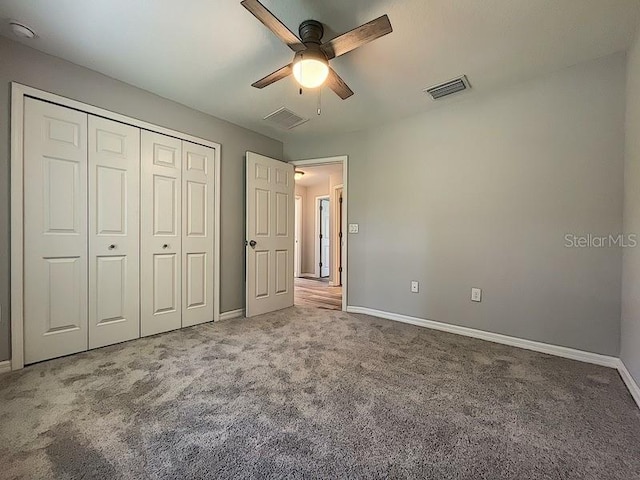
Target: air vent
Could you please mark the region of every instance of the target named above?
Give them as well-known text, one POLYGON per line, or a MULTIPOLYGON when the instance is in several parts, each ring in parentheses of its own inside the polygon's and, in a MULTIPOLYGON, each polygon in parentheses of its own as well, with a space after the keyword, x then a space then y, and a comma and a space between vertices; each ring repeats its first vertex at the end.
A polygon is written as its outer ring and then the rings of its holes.
POLYGON ((301 117, 285 107, 281 107, 281 108, 266 116, 264 119, 281 128, 288 129, 292 129, 308 121, 310 119, 301 117))
POLYGON ((466 90, 471 88, 467 78, 464 74, 463 76, 459 77, 438 85, 427 88, 423 91, 427 93, 435 100, 466 90))

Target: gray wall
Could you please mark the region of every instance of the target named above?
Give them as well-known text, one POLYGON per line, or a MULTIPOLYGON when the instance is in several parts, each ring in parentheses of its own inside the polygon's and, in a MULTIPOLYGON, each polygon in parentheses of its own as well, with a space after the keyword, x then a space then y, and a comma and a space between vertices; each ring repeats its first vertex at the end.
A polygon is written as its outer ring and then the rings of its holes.
MULTIPOLYGON (((298 248, 300 249, 300 274, 309 273, 305 268, 305 247, 306 235, 305 226, 306 208, 308 199, 307 194, 307 188, 296 183, 295 188, 295 197, 301 197, 301 210, 300 217, 301 215, 300 235, 298 248)), ((297 223, 297 217, 296 220, 297 223)))
POLYGON ((625 95, 625 55, 619 54, 572 67, 498 92, 439 107, 424 114, 367 131, 323 138, 314 137, 285 142, 285 158, 290 160, 347 154, 349 158, 349 223, 360 223, 360 234, 349 236, 348 305, 367 307, 611 355, 619 354, 620 330, 621 248, 565 248, 565 233, 609 235, 622 232, 622 213, 625 95), (470 302, 470 287, 483 288, 483 303, 470 302), (420 294, 410 294, 410 280, 420 280, 420 294))
MULTIPOLYGON (((624 228, 627 233, 640 235, 640 35, 638 35, 628 53, 626 126, 625 179, 624 216, 624 228)), ((621 358, 634 379, 640 384, 640 248, 625 249, 623 255, 622 315, 621 330, 621 358)))
POLYGON ((314 277, 316 264, 316 196, 322 196, 329 195, 329 177, 325 182, 305 187, 296 185, 296 196, 302 196, 302 209, 301 240, 300 244, 301 254, 301 274, 309 274, 314 277))
POLYGON ((306 187, 306 196, 303 200, 304 204, 303 211, 303 237, 302 260, 303 273, 307 273, 314 274, 316 267, 316 218, 317 210, 316 197, 329 195, 329 179, 327 178, 325 182, 311 186, 306 187))
POLYGON ((0 152, 0 271, 0 300, 2 316, 0 320, 0 361, 9 358, 9 298, 10 294, 9 275, 9 229, 10 197, 9 180, 10 148, 9 144, 10 92, 9 82, 14 81, 162 126, 220 143, 221 153, 221 311, 228 311, 244 307, 244 155, 247 150, 282 159, 282 143, 105 76, 93 71, 45 54, 0 37, 0 138, 4 142, 0 152))

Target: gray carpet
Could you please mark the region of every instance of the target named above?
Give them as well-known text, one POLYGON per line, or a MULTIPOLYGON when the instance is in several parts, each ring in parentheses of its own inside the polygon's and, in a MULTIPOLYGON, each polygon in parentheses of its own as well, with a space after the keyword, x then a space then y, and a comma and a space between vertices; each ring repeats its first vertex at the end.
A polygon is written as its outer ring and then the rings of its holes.
POLYGON ((640 479, 640 413, 615 370, 365 316, 318 309, 297 307, 249 320, 240 319, 204 325, 43 363, 0 377, 0 477, 5 478, 343 478, 523 479, 640 479))

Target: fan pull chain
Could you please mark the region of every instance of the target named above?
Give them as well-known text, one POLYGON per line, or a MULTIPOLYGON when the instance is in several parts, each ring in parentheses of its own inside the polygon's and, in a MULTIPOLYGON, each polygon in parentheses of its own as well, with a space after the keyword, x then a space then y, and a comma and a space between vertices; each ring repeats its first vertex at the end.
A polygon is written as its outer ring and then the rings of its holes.
MULTIPOLYGON (((303 72, 302 72, 304 64, 304 63, 301 62, 304 60, 304 54, 301 54, 300 57, 300 77, 303 78, 303 72)), ((301 86, 299 89, 299 95, 302 96, 303 94, 303 90, 301 86)))
POLYGON ((320 116, 322 111, 321 102, 322 94, 321 96, 322 91, 322 87, 319 87, 318 90, 318 96, 317 111, 317 115, 320 116))

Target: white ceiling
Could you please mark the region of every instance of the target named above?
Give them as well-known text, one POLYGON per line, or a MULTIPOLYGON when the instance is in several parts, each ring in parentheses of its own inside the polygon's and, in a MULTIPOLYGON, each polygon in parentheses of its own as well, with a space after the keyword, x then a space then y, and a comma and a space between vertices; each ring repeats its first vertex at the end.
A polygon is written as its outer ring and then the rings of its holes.
POLYGON ((262 133, 283 140, 290 135, 308 135, 357 130, 415 114, 443 104, 428 100, 421 89, 466 73, 474 90, 443 102, 453 102, 558 69, 626 49, 639 19, 640 2, 633 0, 349 0, 263 0, 264 4, 294 32, 302 21, 311 17, 326 24, 325 41, 387 12, 395 32, 331 62, 333 66, 356 94, 344 102, 326 88, 322 95, 323 115, 316 116, 317 93, 298 95, 293 79, 286 79, 259 91, 249 84, 291 61, 293 53, 240 5, 240 0, 1 0, 0 5, 1 33, 8 36, 7 19, 23 21, 35 29, 40 37, 25 44, 262 133), (302 115, 312 120, 290 132, 268 126, 261 118, 283 105, 302 115))
POLYGON ((330 164, 321 166, 303 167, 297 166, 295 170, 305 172, 302 178, 295 181, 296 185, 304 187, 310 187, 324 183, 328 184, 331 175, 341 175, 343 171, 342 163, 337 164, 330 164))

